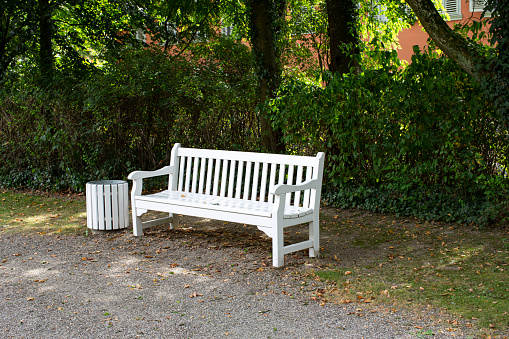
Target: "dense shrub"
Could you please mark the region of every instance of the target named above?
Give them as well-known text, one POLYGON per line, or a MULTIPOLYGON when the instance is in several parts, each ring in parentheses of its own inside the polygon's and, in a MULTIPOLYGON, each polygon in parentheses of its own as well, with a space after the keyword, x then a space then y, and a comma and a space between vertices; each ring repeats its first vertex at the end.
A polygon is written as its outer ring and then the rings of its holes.
POLYGON ((387 64, 380 69, 367 71, 357 76, 328 76, 326 86, 308 84, 294 79, 288 79, 282 88, 280 97, 272 103, 275 124, 285 131, 287 144, 312 153, 319 150, 327 153, 325 196, 331 204, 342 207, 359 207, 375 211, 394 212, 404 215, 412 215, 422 218, 481 223, 491 222, 499 216, 507 199, 508 180, 499 171, 507 167, 508 141, 507 131, 498 124, 499 118, 491 103, 486 100, 480 87, 452 61, 432 53, 416 53, 410 66, 401 70, 387 64))
POLYGON ((0 185, 33 188, 83 190, 86 181, 107 178, 125 178, 130 171, 136 169, 155 169, 168 163, 173 144, 179 142, 186 146, 227 149, 254 149, 257 144, 257 123, 254 113, 256 80, 252 72, 250 54, 245 46, 226 39, 210 44, 207 52, 197 56, 190 54, 170 58, 160 51, 124 49, 113 52, 106 56, 105 66, 83 75, 74 73, 68 68, 62 69, 47 88, 41 89, 25 77, 15 84, 5 86, 0 96, 0 156, 3 160, 0 166, 0 185))
MULTIPOLYGON (((432 53, 416 53, 411 65, 403 69, 391 65, 389 54, 382 53, 381 68, 353 76, 333 76, 328 73, 314 82, 294 71, 285 78, 278 98, 269 103, 274 124, 285 132, 285 142, 290 153, 311 154, 321 151, 327 152, 323 201, 339 207, 355 207, 428 219, 486 224, 500 219, 507 209, 508 184, 508 134, 491 102, 486 100, 481 87, 449 60, 432 53)), ((103 68, 60 66, 53 82, 44 88, 31 80, 29 66, 0 91, 0 185, 7 186, 81 191, 88 180, 122 178, 135 169, 155 169, 168 163, 173 144, 179 142, 186 146, 223 149, 256 150, 259 145, 259 128, 255 111, 256 80, 253 74, 250 54, 246 47, 227 39, 204 46, 198 56, 191 53, 171 58, 159 51, 126 49, 110 52, 103 68)))

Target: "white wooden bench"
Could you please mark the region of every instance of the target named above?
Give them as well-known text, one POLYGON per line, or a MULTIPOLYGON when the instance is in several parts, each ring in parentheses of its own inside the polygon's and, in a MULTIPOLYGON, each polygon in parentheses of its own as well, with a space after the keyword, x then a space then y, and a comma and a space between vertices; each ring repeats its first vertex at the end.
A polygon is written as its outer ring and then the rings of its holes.
POLYGON ((170 222, 170 229, 178 225, 178 215, 186 215, 246 224, 254 225, 271 237, 273 244, 273 265, 279 267, 284 265, 284 254, 309 248, 309 257, 317 256, 319 251, 319 209, 324 162, 324 153, 318 153, 316 157, 185 148, 176 143, 172 150, 170 165, 155 171, 134 171, 127 177, 133 181, 131 196, 134 236, 143 236, 143 229, 170 222), (284 228, 305 223, 309 224, 309 239, 295 244, 284 246, 283 232, 284 228), (154 194, 142 195, 143 178, 169 175, 168 189, 154 194), (149 210, 168 212, 168 217, 142 222, 141 216, 149 210))

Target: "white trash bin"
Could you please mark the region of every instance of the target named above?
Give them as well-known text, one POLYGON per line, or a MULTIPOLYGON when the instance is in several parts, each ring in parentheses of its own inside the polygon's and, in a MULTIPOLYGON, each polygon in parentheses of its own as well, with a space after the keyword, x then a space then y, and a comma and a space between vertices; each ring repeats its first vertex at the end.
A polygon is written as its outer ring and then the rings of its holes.
POLYGON ((86 184, 87 218, 87 225, 88 229, 105 231, 110 230, 114 230, 126 228, 129 224, 128 205, 128 182, 121 180, 103 180, 99 181, 91 181, 86 184))

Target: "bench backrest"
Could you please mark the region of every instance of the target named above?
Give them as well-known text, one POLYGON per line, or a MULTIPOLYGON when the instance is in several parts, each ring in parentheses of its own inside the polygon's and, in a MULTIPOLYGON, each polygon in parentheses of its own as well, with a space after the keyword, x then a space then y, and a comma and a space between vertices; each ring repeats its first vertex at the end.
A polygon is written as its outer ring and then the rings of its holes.
POLYGON ((269 192, 269 187, 280 183, 289 184, 298 184, 310 179, 318 179, 320 187, 316 190, 312 189, 287 194, 285 204, 289 205, 319 208, 319 203, 315 197, 320 196, 323 168, 324 154, 319 152, 316 157, 230 151, 184 148, 175 143, 172 152, 170 165, 175 166, 175 172, 170 175, 169 189, 185 192, 206 194, 215 196, 266 202, 273 202, 274 198, 269 192))

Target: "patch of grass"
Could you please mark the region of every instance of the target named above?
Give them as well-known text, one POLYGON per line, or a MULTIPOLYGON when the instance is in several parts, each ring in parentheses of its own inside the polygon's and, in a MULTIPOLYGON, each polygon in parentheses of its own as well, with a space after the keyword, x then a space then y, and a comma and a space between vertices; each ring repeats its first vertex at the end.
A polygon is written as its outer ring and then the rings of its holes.
POLYGON ((328 297, 336 302, 387 305, 413 310, 436 309, 445 311, 451 316, 446 324, 452 330, 459 327, 476 332, 494 334, 509 333, 509 240, 507 230, 480 230, 470 227, 437 223, 421 223, 417 220, 400 220, 381 215, 378 221, 362 216, 348 215, 349 219, 324 220, 326 243, 334 243, 337 237, 343 243, 342 248, 324 245, 324 252, 336 251, 328 255, 337 259, 324 270, 315 271, 314 275, 336 285, 328 290, 328 297), (340 253, 358 253, 352 258, 342 257, 340 253))
POLYGON ((0 190, 0 233, 18 232, 27 233, 51 233, 74 234, 83 234, 86 230, 86 204, 85 197, 74 195, 70 196, 62 195, 43 195, 36 192, 23 192, 8 190, 0 190))

